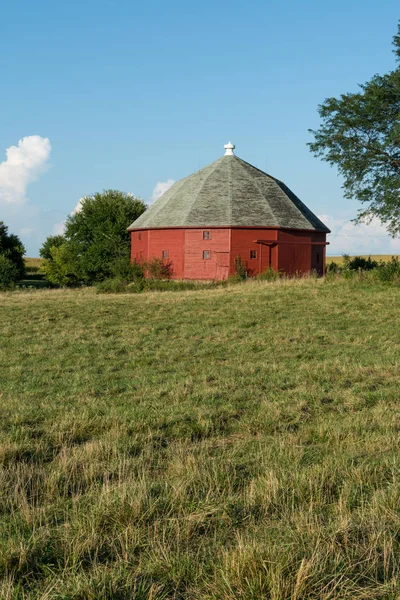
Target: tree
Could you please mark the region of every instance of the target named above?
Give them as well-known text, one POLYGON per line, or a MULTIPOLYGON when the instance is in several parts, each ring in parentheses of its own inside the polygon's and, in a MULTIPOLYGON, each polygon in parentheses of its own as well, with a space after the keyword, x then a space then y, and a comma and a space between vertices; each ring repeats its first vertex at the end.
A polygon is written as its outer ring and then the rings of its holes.
MULTIPOLYGON (((317 131, 309 130, 314 136, 314 141, 308 145, 315 156, 320 157, 331 165, 336 165, 344 178, 344 189, 346 198, 354 198, 364 203, 365 208, 359 211, 357 221, 366 220, 377 217, 386 225, 388 230, 393 236, 400 233, 400 65, 395 70, 383 75, 376 75, 368 82, 360 86, 361 92, 341 95, 339 99, 329 97, 318 109, 323 122, 321 127, 317 131)), ((397 35, 393 37, 394 52, 400 64, 400 23, 397 35)))
POLYGON ((60 235, 55 235, 53 236, 49 236, 45 241, 39 251, 40 257, 44 259, 51 260, 52 258, 52 251, 51 253, 53 247, 58 248, 65 242, 64 236, 60 235))
POLYGON ((17 235, 8 233, 8 227, 0 220, 0 254, 3 258, 2 263, 4 270, 7 264, 7 272, 10 273, 11 271, 15 274, 14 278, 14 282, 24 277, 25 271, 25 265, 24 260, 25 248, 21 241, 17 235), (12 270, 8 263, 9 261, 14 267, 12 270), (7 258, 7 261, 3 260, 7 258))
POLYGON ((49 258, 46 258, 42 267, 48 281, 57 285, 72 287, 79 285, 82 281, 76 273, 76 266, 71 248, 68 243, 65 242, 59 246, 52 245, 49 250, 49 258))
POLYGON ((143 201, 131 195, 115 190, 107 190, 82 199, 79 210, 67 218, 64 236, 50 236, 43 245, 41 251, 49 255, 44 262, 43 270, 49 280, 60 285, 75 285, 79 283, 90 285, 113 275, 113 268, 115 263, 124 260, 129 264, 130 248, 130 236, 127 229, 130 224, 143 213, 146 207, 143 201))
POLYGON ((14 287, 14 284, 18 281, 19 277, 18 269, 14 263, 8 258, 4 255, 0 253, 0 290, 6 290, 14 287))

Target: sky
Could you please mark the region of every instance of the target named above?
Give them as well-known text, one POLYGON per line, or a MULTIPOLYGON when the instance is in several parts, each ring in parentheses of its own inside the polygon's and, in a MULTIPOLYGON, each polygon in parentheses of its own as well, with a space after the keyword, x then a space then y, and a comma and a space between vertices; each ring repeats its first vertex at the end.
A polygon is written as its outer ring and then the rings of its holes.
POLYGON ((0 218, 24 241, 28 256, 37 256, 46 236, 62 232, 64 220, 76 207, 81 197, 106 189, 121 189, 152 203, 168 186, 222 156, 225 143, 233 141, 238 156, 283 181, 332 229, 328 254, 400 254, 400 239, 391 239, 379 221, 355 226, 352 222, 360 208, 359 202, 343 198, 342 181, 335 169, 311 155, 306 144, 313 138, 307 130, 319 127, 318 105, 328 97, 354 91, 376 73, 384 73, 396 67, 391 45, 400 15, 398 0, 338 0, 332 4, 315 0, 259 0, 214 2, 107 0, 71 0, 65 2, 21 0, 1 3, 0 38, 0 218))

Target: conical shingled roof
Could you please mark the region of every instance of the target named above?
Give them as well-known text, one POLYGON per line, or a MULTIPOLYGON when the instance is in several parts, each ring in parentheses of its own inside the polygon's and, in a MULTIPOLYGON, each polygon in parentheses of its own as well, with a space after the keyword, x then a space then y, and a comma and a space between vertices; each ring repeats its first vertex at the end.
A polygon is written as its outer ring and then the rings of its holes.
POLYGON ((224 156, 197 172, 177 182, 168 190, 137 219, 132 224, 129 229, 143 228, 228 226, 277 227, 312 230, 329 233, 330 231, 300 200, 286 185, 239 158, 232 153, 224 156))

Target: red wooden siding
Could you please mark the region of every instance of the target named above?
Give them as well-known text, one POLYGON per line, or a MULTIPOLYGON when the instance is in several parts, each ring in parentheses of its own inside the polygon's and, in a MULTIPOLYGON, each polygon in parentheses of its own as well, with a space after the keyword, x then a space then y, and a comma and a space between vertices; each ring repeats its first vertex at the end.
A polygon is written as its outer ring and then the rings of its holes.
POLYGON ((230 244, 230 229, 213 229, 185 229, 185 235, 184 258, 184 278, 189 279, 203 279, 207 280, 216 279, 226 279, 228 275, 228 268, 229 262, 226 255, 229 256, 230 244), (203 239, 203 231, 210 231, 210 239, 203 239), (210 259, 203 259, 203 251, 210 251, 210 259))
POLYGON ((138 261, 141 259, 146 260, 156 257, 161 259, 163 251, 168 251, 168 260, 172 261, 173 265, 173 277, 179 279, 183 278, 183 270, 184 258, 183 254, 184 240, 184 230, 180 229, 155 229, 151 230, 131 231, 131 259, 138 261), (141 240, 137 239, 141 232, 141 240))
POLYGON ((173 279, 225 279, 234 272, 234 259, 239 255, 251 275, 256 275, 269 267, 290 274, 311 272, 312 268, 323 275, 325 262, 325 244, 326 234, 317 232, 263 228, 172 228, 131 231, 131 259, 137 261, 150 259, 154 257, 162 258, 164 252, 168 252, 168 258, 173 264, 173 279), (204 239, 203 231, 210 231, 209 239, 204 239), (209 258, 204 258, 204 252, 209 253, 209 258))
POLYGON ((232 229, 231 256, 231 273, 234 273, 234 260, 239 255, 252 276, 257 274, 270 267, 277 270, 278 266, 277 257, 277 247, 273 242, 278 239, 278 231, 273 229, 255 229, 249 228, 241 229, 232 229), (251 249, 257 252, 257 258, 251 260, 250 255, 251 249))

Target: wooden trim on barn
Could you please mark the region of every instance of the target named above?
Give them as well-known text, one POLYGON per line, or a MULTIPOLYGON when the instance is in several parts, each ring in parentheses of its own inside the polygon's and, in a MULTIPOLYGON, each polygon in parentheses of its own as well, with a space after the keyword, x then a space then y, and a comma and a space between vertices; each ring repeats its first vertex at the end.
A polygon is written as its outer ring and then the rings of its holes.
POLYGON ((266 245, 287 244, 293 244, 293 243, 297 244, 312 245, 325 246, 330 244, 330 242, 326 242, 320 241, 312 242, 307 240, 303 241, 304 240, 255 240, 252 242, 266 245))
POLYGON ((248 226, 228 225, 222 226, 214 225, 204 225, 202 226, 174 226, 152 227, 137 227, 133 228, 129 227, 127 230, 131 232, 139 231, 152 230, 162 230, 185 229, 192 229, 201 230, 205 229, 209 230, 214 229, 247 230, 253 230, 251 229, 260 230, 270 230, 305 232, 317 234, 325 234, 329 233, 324 231, 313 229, 295 229, 287 227, 271 226, 248 226))

